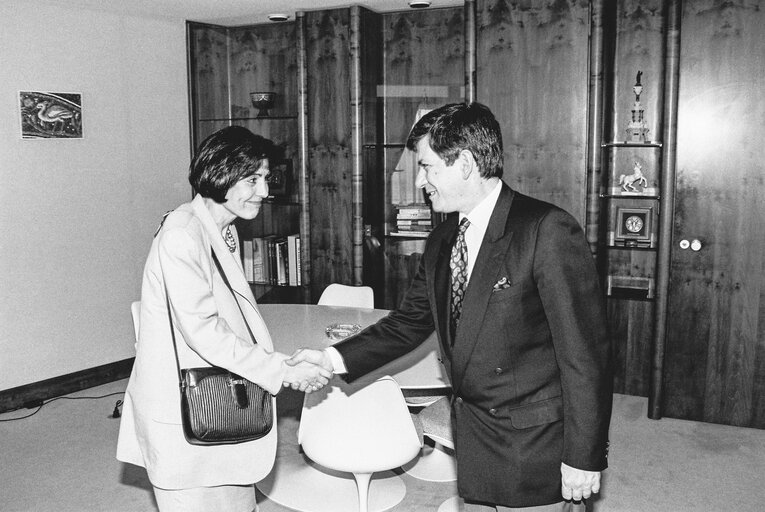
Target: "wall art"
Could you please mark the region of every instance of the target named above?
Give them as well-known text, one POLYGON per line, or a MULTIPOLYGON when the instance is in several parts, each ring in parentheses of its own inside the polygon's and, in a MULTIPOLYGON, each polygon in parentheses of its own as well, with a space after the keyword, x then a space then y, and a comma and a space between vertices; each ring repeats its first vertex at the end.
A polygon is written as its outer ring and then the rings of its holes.
POLYGON ((82 107, 81 94, 76 93, 43 92, 33 91, 20 91, 19 95, 21 123, 21 135, 23 139, 74 139, 83 138, 82 119, 82 107))

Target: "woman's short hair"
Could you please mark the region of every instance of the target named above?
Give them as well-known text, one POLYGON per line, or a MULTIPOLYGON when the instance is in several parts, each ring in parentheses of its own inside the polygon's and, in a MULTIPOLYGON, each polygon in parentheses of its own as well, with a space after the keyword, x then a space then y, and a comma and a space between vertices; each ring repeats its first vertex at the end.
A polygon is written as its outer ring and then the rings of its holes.
POLYGON ((229 189, 242 179, 252 176, 261 166, 264 160, 275 157, 276 149, 272 141, 256 134, 241 126, 228 126, 212 134, 202 142, 190 165, 189 181, 194 191, 219 203, 224 203, 229 189))
POLYGON ((503 144, 500 126, 490 109, 481 103, 461 103, 447 104, 424 115, 411 130, 406 143, 407 148, 414 151, 419 140, 429 135, 429 146, 448 165, 452 165, 462 150, 470 151, 478 166, 480 175, 485 178, 496 177, 501 178, 503 173, 503 144))

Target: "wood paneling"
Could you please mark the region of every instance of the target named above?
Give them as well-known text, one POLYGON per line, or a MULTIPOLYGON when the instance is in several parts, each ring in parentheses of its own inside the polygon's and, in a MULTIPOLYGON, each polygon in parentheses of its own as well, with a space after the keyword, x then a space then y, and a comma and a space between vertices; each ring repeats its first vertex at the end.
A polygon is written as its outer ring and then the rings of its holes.
POLYGON ((664 383, 664 415, 717 423, 765 428, 765 247, 765 180, 763 170, 765 147, 762 143, 765 114, 762 80, 765 75, 765 14, 755 1, 735 0, 724 2, 701 1, 684 3, 682 16, 677 156, 677 182, 664 383), (701 251, 679 249, 679 241, 700 239, 701 251))
POLYGON ((349 28, 350 18, 348 9, 307 12, 305 16, 306 30, 306 55, 308 74, 308 146, 311 216, 311 292, 313 299, 317 300, 324 288, 332 282, 353 283, 352 224, 352 191, 350 76, 349 28))
POLYGON ((491 108, 501 125, 504 142, 504 180, 517 190, 558 205, 571 213, 583 224, 584 220, 586 188, 586 163, 585 156, 587 127, 589 2, 585 0, 566 0, 554 2, 543 0, 520 1, 512 0, 478 0, 477 5, 477 100, 491 108))

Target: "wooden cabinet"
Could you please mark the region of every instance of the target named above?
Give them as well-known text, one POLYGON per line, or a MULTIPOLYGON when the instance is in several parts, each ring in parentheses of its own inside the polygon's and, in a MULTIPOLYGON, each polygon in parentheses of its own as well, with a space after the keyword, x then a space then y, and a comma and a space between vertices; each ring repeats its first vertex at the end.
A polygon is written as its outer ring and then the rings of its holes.
MULTIPOLYGON (((303 208, 300 201, 301 183, 297 165, 299 148, 296 31, 295 22, 237 27, 224 27, 188 22, 187 27, 191 134, 192 148, 196 148, 204 138, 223 127, 231 125, 240 125, 271 140, 284 151, 280 160, 270 162, 272 171, 271 197, 264 202, 260 214, 252 221, 236 221, 245 254, 244 242, 257 238, 282 238, 297 234, 305 241, 308 237, 300 222, 303 208), (273 105, 266 110, 257 108, 251 100, 250 92, 270 91, 276 93, 273 105)), ((262 302, 303 301, 305 297, 305 286, 287 286, 266 277, 264 284, 252 283, 254 295, 262 302)), ((301 276, 301 282, 308 283, 308 275, 301 276)))

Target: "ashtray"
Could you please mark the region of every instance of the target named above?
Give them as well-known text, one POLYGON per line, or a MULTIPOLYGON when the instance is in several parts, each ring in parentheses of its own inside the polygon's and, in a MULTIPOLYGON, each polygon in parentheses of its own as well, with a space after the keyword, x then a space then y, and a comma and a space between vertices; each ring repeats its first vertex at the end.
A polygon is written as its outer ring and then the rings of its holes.
POLYGON ((355 334, 361 331, 361 326, 357 324, 334 323, 327 326, 325 330, 327 337, 334 341, 339 341, 355 334))

